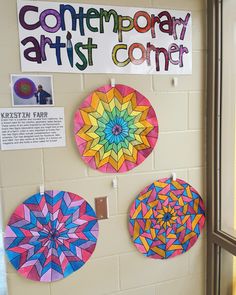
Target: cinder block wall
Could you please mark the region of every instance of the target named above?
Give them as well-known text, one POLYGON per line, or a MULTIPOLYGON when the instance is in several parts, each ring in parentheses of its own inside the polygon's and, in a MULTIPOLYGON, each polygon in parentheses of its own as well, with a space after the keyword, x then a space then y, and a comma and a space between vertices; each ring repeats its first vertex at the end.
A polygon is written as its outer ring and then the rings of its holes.
MULTIPOLYGON (((7 274, 9 295, 62 295, 66 294, 95 295, 109 294, 124 295, 190 295, 205 295, 205 239, 204 234, 190 251, 176 258, 165 261, 147 259, 137 252, 130 240, 127 225, 127 215, 129 207, 136 195, 147 185, 158 178, 169 176, 172 170, 176 171, 178 177, 188 181, 205 197, 205 128, 204 124, 206 79, 206 9, 204 0, 118 0, 81 0, 81 3, 88 3, 192 10, 193 20, 193 74, 189 76, 178 76, 178 86, 174 87, 171 82, 173 77, 169 76, 134 75, 76 74, 53 74, 56 106, 65 106, 67 147, 63 148, 5 151, 0 153, 0 169, 1 201, 3 208, 3 222, 4 226, 15 207, 27 197, 37 192, 40 184, 44 181, 47 189, 56 189, 74 192, 84 197, 94 206, 94 197, 107 195, 109 199, 110 219, 99 222, 100 232, 96 250, 89 262, 81 269, 64 280, 50 284, 32 282, 20 277, 11 266, 7 264, 7 274), (115 77, 117 83, 122 83, 135 87, 149 99, 156 110, 160 126, 160 135, 155 150, 146 161, 137 168, 123 175, 118 175, 118 190, 113 190, 112 185, 113 175, 102 174, 90 169, 82 162, 75 146, 72 131, 74 113, 82 100, 95 88, 109 82, 110 77, 115 77)), ((11 107, 11 97, 9 85, 9 73, 21 73, 19 55, 18 36, 16 16, 16 0, 0 0, 0 26, 1 30, 0 47, 0 107, 11 107)))

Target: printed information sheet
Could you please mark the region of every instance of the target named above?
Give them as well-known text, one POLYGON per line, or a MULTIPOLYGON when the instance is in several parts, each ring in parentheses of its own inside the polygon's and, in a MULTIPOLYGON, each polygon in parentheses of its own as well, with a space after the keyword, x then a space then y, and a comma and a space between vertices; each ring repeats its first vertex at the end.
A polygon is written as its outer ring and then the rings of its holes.
POLYGON ((1 149, 4 150, 26 149, 37 148, 66 146, 65 139, 64 107, 41 107, 43 108, 36 107, 34 108, 0 108, 0 127, 1 149))

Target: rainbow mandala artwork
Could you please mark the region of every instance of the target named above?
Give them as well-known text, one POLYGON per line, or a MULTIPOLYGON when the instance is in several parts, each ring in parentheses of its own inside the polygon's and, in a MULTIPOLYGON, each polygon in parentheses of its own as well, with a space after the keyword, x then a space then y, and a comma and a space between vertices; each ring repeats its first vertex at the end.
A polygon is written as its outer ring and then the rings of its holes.
POLYGON ((90 257, 95 249, 98 233, 98 222, 94 211, 90 205, 81 197, 73 193, 53 190, 54 191, 46 191, 43 195, 35 194, 18 206, 11 216, 5 231, 4 242, 6 253, 9 260, 18 273, 30 280, 45 282, 57 281, 66 277, 82 267, 90 257))
POLYGON ((129 231, 133 241, 138 250, 143 254, 148 257, 156 259, 167 259, 181 254, 189 250, 196 242, 203 228, 205 221, 205 214, 203 201, 195 189, 183 180, 179 179, 174 180, 166 178, 156 181, 142 191, 137 197, 131 206, 129 218, 129 231))
POLYGON ((15 94, 19 97, 23 99, 28 99, 33 97, 35 92, 36 92, 36 87, 34 83, 31 79, 27 78, 20 78, 15 82, 13 87, 14 89, 15 94))
POLYGON ((158 135, 158 124, 155 112, 150 103, 142 94, 130 87, 122 85, 117 85, 114 87, 107 85, 98 89, 85 99, 75 114, 74 123, 74 132, 78 148, 83 160, 92 168, 102 172, 115 173, 125 172, 134 168, 145 160, 152 151, 157 141, 158 135))

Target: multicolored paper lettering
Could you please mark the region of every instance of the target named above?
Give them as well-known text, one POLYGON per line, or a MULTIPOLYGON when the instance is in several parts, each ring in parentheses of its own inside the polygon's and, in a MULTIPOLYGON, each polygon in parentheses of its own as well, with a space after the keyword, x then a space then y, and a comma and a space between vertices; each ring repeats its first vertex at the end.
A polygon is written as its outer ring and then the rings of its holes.
POLYGON ((139 8, 112 6, 80 4, 75 4, 55 2, 25 1, 18 1, 18 13, 21 59, 22 71, 64 72, 113 73, 156 74, 191 74, 192 62, 192 46, 191 33, 192 21, 190 12, 160 9, 156 8, 139 8))

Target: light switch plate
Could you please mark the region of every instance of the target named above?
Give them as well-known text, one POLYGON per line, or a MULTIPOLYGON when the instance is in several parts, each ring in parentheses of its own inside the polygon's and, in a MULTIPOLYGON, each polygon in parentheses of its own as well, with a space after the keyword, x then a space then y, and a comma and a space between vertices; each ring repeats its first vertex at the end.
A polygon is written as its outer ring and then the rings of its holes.
POLYGON ((99 220, 104 219, 108 219, 109 215, 108 214, 108 200, 107 196, 103 196, 105 197, 99 197, 95 198, 95 209, 97 217, 99 220))

